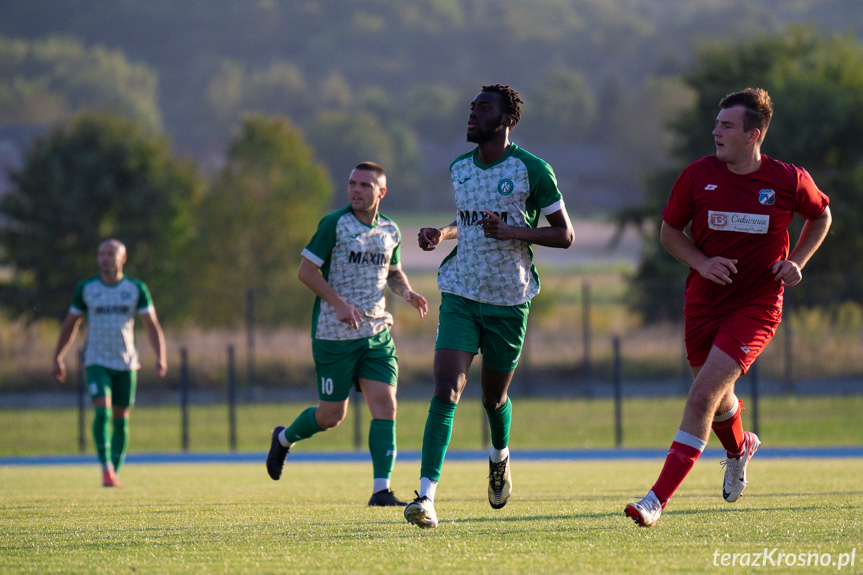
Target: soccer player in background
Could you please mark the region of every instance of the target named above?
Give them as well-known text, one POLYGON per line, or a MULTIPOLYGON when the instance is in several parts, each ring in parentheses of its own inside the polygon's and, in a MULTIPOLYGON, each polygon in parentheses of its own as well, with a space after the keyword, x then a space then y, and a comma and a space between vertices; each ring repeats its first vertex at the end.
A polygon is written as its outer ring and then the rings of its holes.
POLYGON ((457 244, 439 267, 438 284, 442 299, 434 359, 434 390, 423 437, 420 489, 415 500, 405 508, 405 519, 422 528, 434 528, 439 524, 433 503, 451 433, 456 406, 467 382, 468 369, 479 350, 483 353, 481 376, 482 402, 488 416, 493 447, 490 451, 488 497, 492 508, 500 509, 508 502, 512 489, 508 443, 513 408, 507 392, 522 349, 531 299, 540 291, 539 279, 532 261, 532 244, 568 249, 573 240, 573 229, 551 166, 509 141, 509 132, 520 120, 522 100, 513 88, 499 84, 484 86, 471 103, 466 138, 478 147, 456 158, 450 167, 458 218, 443 228, 422 228, 418 235, 419 247, 429 252, 443 241, 457 239, 457 244), (550 226, 537 227, 542 214, 550 226))
POLYGON ((52 372, 57 381, 64 382, 66 378, 64 358, 86 314, 87 322, 87 334, 83 360, 87 383, 95 411, 92 430, 99 460, 102 466, 103 487, 123 487, 117 477, 125 458, 129 437, 129 420, 136 393, 137 371, 140 367, 135 338, 136 315, 142 319, 151 345, 156 355, 155 376, 165 377, 167 366, 165 340, 148 288, 143 282, 124 275, 123 270, 127 255, 125 245, 115 239, 107 239, 98 246, 99 275, 80 282, 75 289, 71 306, 62 326, 54 355, 52 372), (109 437, 109 417, 112 424, 112 431, 109 437))
POLYGON ((626 505, 625 513, 642 527, 655 525, 666 504, 704 450, 712 427, 727 453, 722 496, 729 502, 735 502, 745 490, 747 465, 761 443, 756 435, 743 429, 740 404, 733 388, 772 338, 781 318, 784 287, 797 285, 802 279, 801 271, 825 238, 831 223, 829 200, 817 187, 806 170, 762 155, 760 150, 773 113, 772 101, 765 90, 748 88, 721 99, 713 133, 716 153, 693 162, 678 177, 662 215, 660 242, 676 258, 690 267, 685 294, 685 342, 694 380, 686 401, 682 421, 656 483, 643 499, 626 505), (794 249, 790 252, 788 228, 795 212, 806 220, 794 249), (689 224, 690 235, 683 231, 689 224))
POLYGON ((298 277, 317 297, 313 308, 312 345, 319 399, 317 407, 308 407, 288 427, 278 426, 272 430, 271 445, 266 461, 267 472, 274 481, 280 479, 287 455, 294 444, 340 424, 347 414, 350 390, 354 385, 362 392, 371 415, 368 440, 373 470, 373 488, 369 506, 405 506, 405 502, 398 500, 390 488, 390 479, 396 457, 396 395, 398 368, 396 351, 390 332, 393 317, 385 309, 384 288, 388 285, 393 292, 402 297, 424 317, 428 310, 427 299, 412 290, 400 264, 400 232, 395 223, 379 212, 379 205, 387 192, 386 176, 382 167, 369 161, 357 165, 351 172, 348 183, 349 205, 325 216, 303 252, 298 277))

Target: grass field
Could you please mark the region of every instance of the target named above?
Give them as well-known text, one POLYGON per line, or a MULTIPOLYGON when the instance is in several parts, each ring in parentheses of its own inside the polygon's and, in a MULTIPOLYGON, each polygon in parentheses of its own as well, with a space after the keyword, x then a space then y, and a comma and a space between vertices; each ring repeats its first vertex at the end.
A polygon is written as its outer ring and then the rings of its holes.
MULTIPOLYGON (((721 500, 721 469, 717 462, 700 460, 654 529, 637 528, 621 511, 631 497, 645 494, 663 461, 513 462, 514 495, 504 510, 492 511, 486 500, 486 463, 452 462, 446 464, 435 505, 441 522, 436 530, 421 530, 404 522, 400 509, 374 509, 364 506, 370 491, 369 464, 289 464, 281 482, 270 481, 261 465, 128 465, 123 471, 124 489, 106 490, 100 486, 97 466, 0 467, 0 571, 4 573, 233 573, 664 573, 863 573, 863 459, 787 460, 755 459, 750 468, 750 485, 743 499, 732 505, 721 500), (766 567, 752 567, 756 560, 767 549, 766 567)), ((393 478, 395 492, 405 498, 417 485, 417 462, 398 463, 393 478)))

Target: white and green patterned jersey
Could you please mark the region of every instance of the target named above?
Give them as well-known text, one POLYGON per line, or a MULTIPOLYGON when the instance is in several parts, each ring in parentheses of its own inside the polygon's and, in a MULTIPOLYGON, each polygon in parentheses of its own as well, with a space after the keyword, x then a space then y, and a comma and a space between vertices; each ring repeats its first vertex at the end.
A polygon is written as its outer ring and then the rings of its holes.
POLYGON ((85 366, 95 365, 118 370, 138 370, 140 366, 136 345, 135 331, 137 315, 141 313, 151 313, 154 309, 149 290, 143 282, 126 276, 119 283, 112 285, 105 284, 98 275, 80 282, 76 287, 69 312, 78 315, 87 315, 87 335, 83 362, 85 366))
POLYGON ((334 308, 318 296, 314 304, 312 324, 312 338, 325 340, 353 340, 377 335, 392 325, 392 316, 386 311, 384 292, 390 270, 400 269, 400 232, 394 221, 379 213, 374 223, 370 226, 360 221, 355 217, 351 208, 347 206, 329 214, 320 221, 316 232, 302 253, 304 257, 319 267, 325 280, 344 300, 355 308, 364 317, 357 330, 339 320, 334 308))
POLYGON ((492 165, 481 165, 478 161, 477 148, 456 158, 450 168, 457 210, 458 244, 440 265, 438 276, 438 285, 441 292, 450 293, 483 303, 512 306, 527 302, 540 291, 540 282, 534 265, 531 244, 520 240, 498 240, 484 237, 483 229, 477 222, 487 216, 483 210, 494 211, 507 225, 536 228, 541 214, 547 215, 563 209, 563 202, 553 170, 546 162, 511 143, 504 156, 492 165))

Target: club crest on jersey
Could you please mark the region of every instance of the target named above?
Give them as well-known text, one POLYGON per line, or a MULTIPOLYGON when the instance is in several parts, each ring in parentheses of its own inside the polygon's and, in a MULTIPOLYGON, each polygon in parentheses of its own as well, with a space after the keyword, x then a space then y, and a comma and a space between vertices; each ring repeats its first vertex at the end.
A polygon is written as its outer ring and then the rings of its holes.
POLYGON ((775 191, 771 189, 762 189, 759 193, 759 202, 763 205, 773 205, 775 202, 775 191))
POLYGON ((505 178, 499 181, 497 188, 498 193, 503 196, 507 196, 513 193, 515 186, 514 182, 510 178, 505 178))

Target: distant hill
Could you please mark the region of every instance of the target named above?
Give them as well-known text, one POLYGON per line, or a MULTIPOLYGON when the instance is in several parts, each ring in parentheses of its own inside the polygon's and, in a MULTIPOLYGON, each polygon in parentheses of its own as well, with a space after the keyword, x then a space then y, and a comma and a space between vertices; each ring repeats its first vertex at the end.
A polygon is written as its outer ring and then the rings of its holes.
MULTIPOLYGON (((420 183, 444 171, 464 129, 467 103, 482 83, 508 82, 524 93, 526 102, 523 134, 538 155, 546 154, 564 182, 588 195, 581 200, 601 211, 638 200, 641 172, 662 160, 666 144, 646 140, 627 122, 609 136, 608 124, 626 108, 665 109, 654 99, 645 102, 647 81, 679 75, 700 43, 776 31, 790 22, 808 23, 828 31, 863 33, 863 11, 858 0, 537 0, 413 0, 409 3, 389 0, 264 0, 241 2, 178 2, 174 0, 82 0, 77 2, 0 0, 0 35, 30 40, 68 34, 88 44, 120 50, 133 62, 146 64, 159 75, 159 104, 164 124, 179 151, 196 156, 205 167, 216 164, 241 115, 256 110, 289 116, 313 138, 321 110, 369 111, 392 138, 394 172, 421 171, 416 177, 399 183, 416 192, 420 183), (574 140, 556 132, 553 85, 547 85, 549 70, 564 70, 586 80, 584 124, 574 140), (410 137, 419 142, 419 150, 410 152, 410 137), (531 107, 531 102, 543 102, 543 111, 531 107)), ((330 140, 315 143, 324 156, 330 140)), ((667 94, 684 105, 684 93, 667 94)), ((568 95, 557 94, 564 106, 568 95)))

